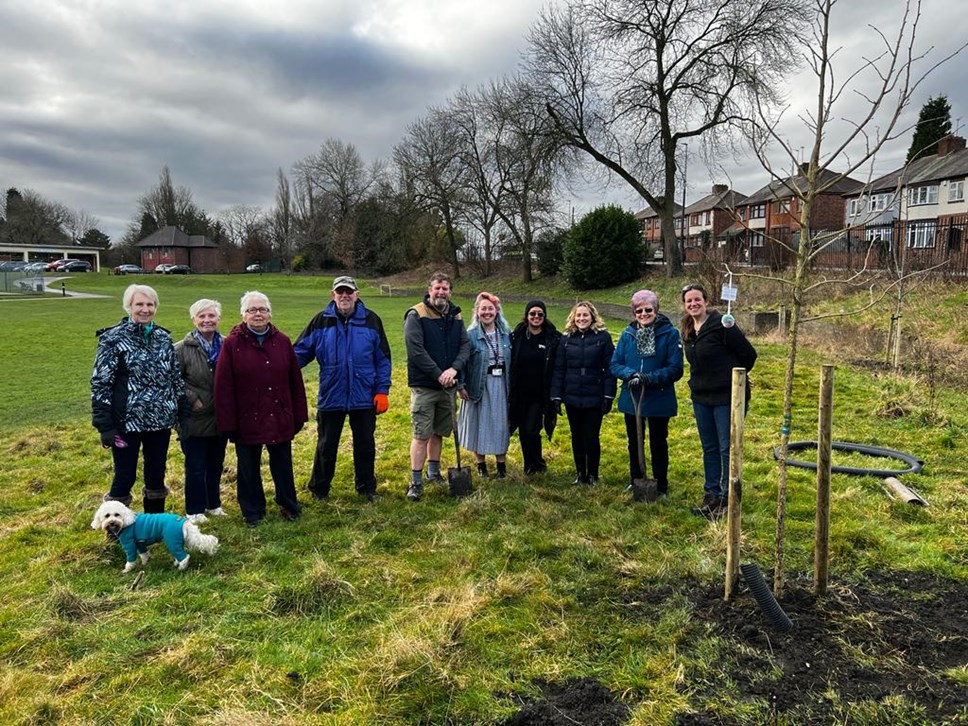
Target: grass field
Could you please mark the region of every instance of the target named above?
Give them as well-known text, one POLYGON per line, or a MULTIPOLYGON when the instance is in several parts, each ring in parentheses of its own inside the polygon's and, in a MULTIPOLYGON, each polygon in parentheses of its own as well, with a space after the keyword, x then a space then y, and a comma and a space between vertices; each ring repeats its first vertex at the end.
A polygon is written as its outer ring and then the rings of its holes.
MULTIPOLYGON (((655 505, 632 505, 623 491, 628 478, 623 422, 614 414, 604 424, 603 484, 593 490, 574 486, 566 421, 548 446, 549 474, 525 480, 516 439, 509 455, 510 479, 484 481, 474 496, 457 502, 433 488, 419 505, 405 501, 410 436, 401 321, 412 297, 387 297, 367 286, 362 297, 385 321, 395 363, 390 411, 378 420, 378 503, 367 505, 353 493, 348 430, 330 503, 311 503, 305 489, 315 441, 312 423, 295 441, 296 480, 306 511, 298 523, 284 523, 271 511, 262 527, 245 529, 234 501, 234 455, 222 483, 230 516, 202 526, 223 541, 217 557, 195 557, 186 573, 175 572, 159 548, 137 590, 121 572, 123 552, 88 527, 112 468, 89 422, 89 379, 98 329, 121 318, 120 293, 135 277, 75 276, 67 287, 106 297, 0 301, 1 360, 6 376, 0 392, 0 568, 5 596, 0 604, 0 720, 4 723, 342 723, 495 723, 514 714, 520 697, 536 696, 540 683, 594 677, 629 705, 632 724, 672 724, 684 714, 710 714, 711 723, 810 723, 810 710, 776 714, 765 697, 744 695, 729 682, 711 692, 705 686, 721 678, 720 663, 736 656, 733 644, 697 623, 693 602, 672 596, 643 618, 633 606, 647 593, 688 581, 722 581, 726 527, 693 516, 689 509, 701 495, 701 460, 685 382, 679 384, 680 415, 670 424, 670 498, 655 505)), ((881 571, 922 572, 957 582, 968 582, 968 492, 964 391, 886 375, 843 364, 836 369, 834 438, 902 449, 925 459, 924 474, 906 480, 932 504, 923 510, 888 500, 874 478, 834 476, 830 572, 841 582, 881 571), (903 417, 877 415, 897 399, 907 402, 903 417)), ((744 448, 743 558, 772 566, 777 471, 771 454, 780 424, 785 348, 782 341, 754 340, 760 353, 744 448)), ((178 340, 189 329, 188 306, 202 296, 223 301, 223 332, 239 319, 237 302, 243 291, 257 288, 271 297, 274 323, 294 338, 324 302, 331 277, 262 276, 150 277, 162 300, 157 318, 178 340)), ((812 474, 791 470, 786 566, 792 577, 811 577, 814 521, 812 474)), ((929 723, 919 705, 900 697, 858 704, 831 702, 829 723, 929 723)), ((816 439, 816 400, 822 355, 806 350, 797 377, 793 439, 816 439)), ((170 511, 182 511, 182 456, 173 446, 169 459, 170 511)), ((505 292, 497 282, 462 281, 455 297, 466 308, 479 287, 505 292)), ((968 685, 964 663, 936 677, 968 685)), ((628 290, 616 288, 592 299, 625 301, 628 290)), ((546 287, 547 296, 574 299, 575 293, 546 287)), ((313 399, 315 364, 303 371, 313 399)), ((509 304, 508 319, 520 320, 522 305, 509 304)), ((859 464, 853 455, 835 455, 834 463, 859 464)), ((625 321, 611 320, 608 327, 616 337, 625 321)), ((551 317, 560 324, 566 310, 552 307, 551 317)), ((453 465, 453 449, 445 448, 444 466, 453 465)), ((664 302, 679 283, 665 283, 664 302)))

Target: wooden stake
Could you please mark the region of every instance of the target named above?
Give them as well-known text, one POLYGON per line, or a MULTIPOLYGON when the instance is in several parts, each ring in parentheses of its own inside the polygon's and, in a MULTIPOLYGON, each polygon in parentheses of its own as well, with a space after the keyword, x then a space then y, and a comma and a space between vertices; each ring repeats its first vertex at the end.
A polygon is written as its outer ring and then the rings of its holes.
POLYGON ((746 370, 740 366, 732 369, 732 387, 730 429, 729 483, 728 500, 726 569, 724 598, 728 603, 735 594, 739 578, 741 526, 742 480, 742 464, 746 398, 746 370))
POLYGON ((823 365, 821 377, 818 418, 817 472, 814 556, 814 592, 818 597, 826 594, 828 582, 829 546, 832 421, 834 365, 823 365))

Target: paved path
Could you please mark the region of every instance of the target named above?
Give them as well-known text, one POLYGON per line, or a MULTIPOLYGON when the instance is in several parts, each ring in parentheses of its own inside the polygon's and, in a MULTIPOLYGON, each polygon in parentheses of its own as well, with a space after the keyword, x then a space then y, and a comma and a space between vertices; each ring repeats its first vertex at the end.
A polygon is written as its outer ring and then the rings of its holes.
POLYGON ((70 279, 70 275, 63 277, 44 277, 43 280, 46 294, 42 296, 26 295, 15 293, 0 295, 0 300, 49 300, 55 297, 63 299, 72 298, 87 298, 91 299, 113 297, 108 295, 81 292, 68 290, 56 284, 64 280, 70 279))

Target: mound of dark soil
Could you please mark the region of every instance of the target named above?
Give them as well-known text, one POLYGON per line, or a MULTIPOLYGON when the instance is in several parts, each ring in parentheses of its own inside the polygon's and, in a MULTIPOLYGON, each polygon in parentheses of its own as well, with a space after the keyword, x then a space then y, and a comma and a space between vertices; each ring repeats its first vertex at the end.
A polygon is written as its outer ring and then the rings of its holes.
MULTIPOLYGON (((808 725, 844 722, 844 708, 861 702, 878 703, 899 696, 907 705, 907 720, 932 724, 968 723, 968 688, 943 674, 943 670, 966 665, 968 655, 968 583, 946 581, 921 573, 869 573, 862 583, 832 583, 825 598, 814 598, 810 582, 791 582, 779 603, 795 625, 788 634, 776 632, 743 585, 731 604, 723 600, 723 583, 686 582, 680 587, 633 594, 625 605, 646 619, 671 596, 685 597, 693 604, 697 638, 713 635, 727 643, 716 673, 687 674, 683 689, 690 692, 698 710, 677 715, 677 726, 724 726, 736 723, 713 709, 725 683, 732 697, 766 704, 767 720, 808 725)), ((626 722, 632 710, 596 681, 581 678, 558 685, 542 684, 543 701, 526 703, 506 724, 537 726, 567 724, 618 724, 626 722)))

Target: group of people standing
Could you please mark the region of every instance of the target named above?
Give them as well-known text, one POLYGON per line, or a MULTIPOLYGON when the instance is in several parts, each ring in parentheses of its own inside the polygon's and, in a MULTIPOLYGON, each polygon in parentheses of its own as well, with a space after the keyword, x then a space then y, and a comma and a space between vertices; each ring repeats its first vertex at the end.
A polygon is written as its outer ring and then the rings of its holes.
MULTIPOLYGON (((193 328, 175 345, 168 330, 155 323, 158 295, 149 285, 129 285, 121 301, 126 315, 118 324, 100 331, 91 384, 93 420, 103 446, 111 450, 115 474, 105 499, 131 504, 139 451, 143 459, 144 512, 163 512, 169 492, 164 482, 171 431, 176 429, 185 460, 185 507, 192 520, 225 514, 219 493, 227 443, 234 442, 237 459, 237 499, 245 523, 255 527, 267 514, 261 472, 262 448, 266 448, 280 517, 292 521, 301 514, 293 475, 292 442, 309 418, 301 369, 314 360, 318 362, 317 443, 308 488, 314 499, 327 500, 335 474, 339 441, 348 416, 352 433, 355 488, 368 501, 376 499, 375 456, 376 417, 388 410, 391 379, 390 349, 380 317, 364 305, 353 277, 339 276, 333 282, 330 304, 312 319, 294 343, 273 325, 270 299, 258 291, 245 292, 240 301, 241 321, 224 338, 219 329, 223 307, 216 300, 200 299, 188 309, 193 328)), ((440 463, 444 440, 456 433, 461 445, 475 454, 479 476, 490 476, 487 457, 494 456, 496 477, 507 477, 506 458, 512 433, 519 433, 525 475, 545 473, 541 433, 551 436, 563 407, 569 421, 576 484, 594 486, 600 481, 601 425, 617 398, 627 431, 630 482, 643 478, 637 416, 647 425, 651 465, 660 497, 668 493, 668 420, 678 413, 674 383, 683 376, 683 349, 690 364, 689 384, 703 453, 704 497, 699 512, 712 518, 723 511, 727 489, 731 376, 732 367, 752 368, 757 354, 738 326, 725 325, 700 284, 682 289, 684 314, 678 330, 660 309, 657 294, 641 289, 631 297, 632 321, 614 344, 598 310, 589 300, 576 303, 559 333, 540 299, 526 303, 523 319, 511 330, 497 296, 485 291, 476 296, 470 324, 465 328, 461 308, 452 302, 452 279, 435 272, 423 300, 406 311, 403 322, 412 431, 408 500, 420 501, 425 482, 444 482, 440 463)))

